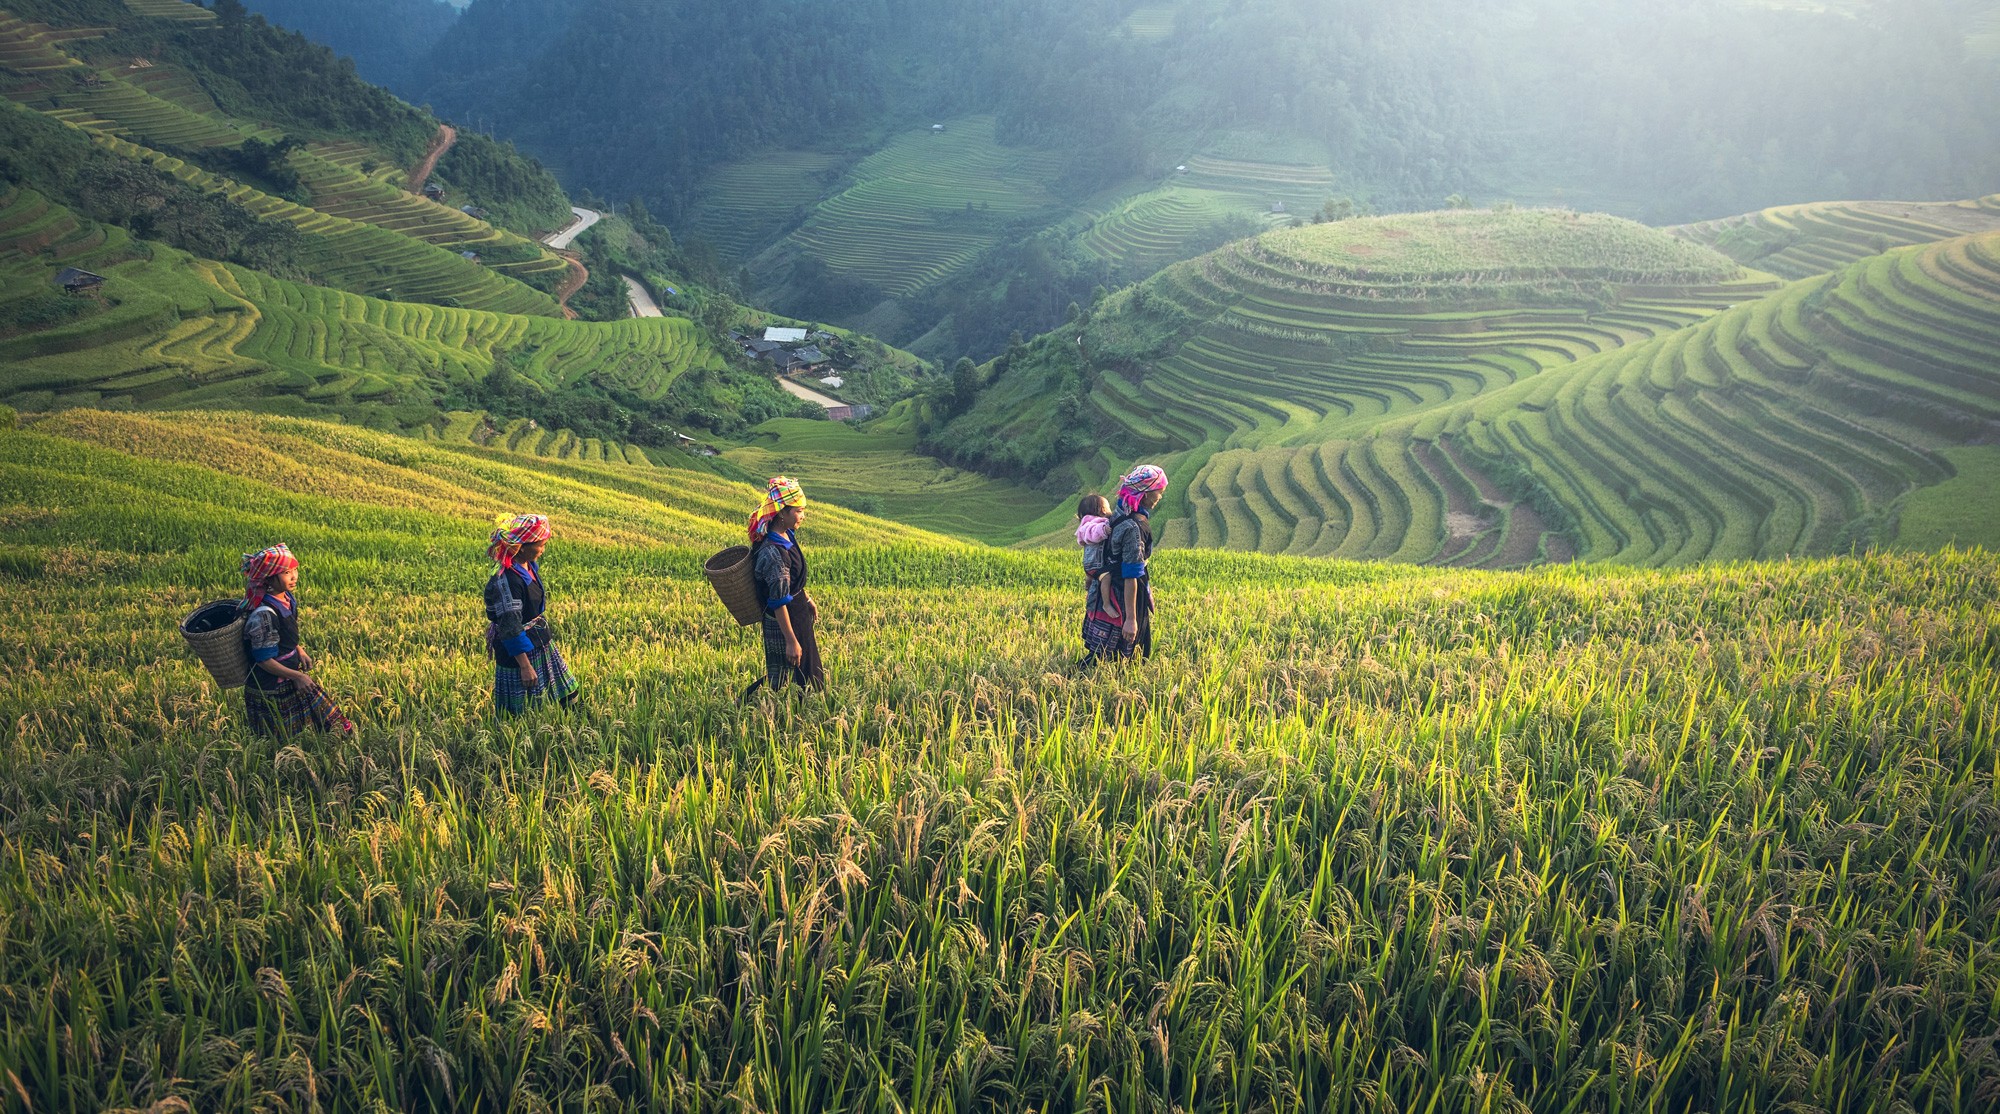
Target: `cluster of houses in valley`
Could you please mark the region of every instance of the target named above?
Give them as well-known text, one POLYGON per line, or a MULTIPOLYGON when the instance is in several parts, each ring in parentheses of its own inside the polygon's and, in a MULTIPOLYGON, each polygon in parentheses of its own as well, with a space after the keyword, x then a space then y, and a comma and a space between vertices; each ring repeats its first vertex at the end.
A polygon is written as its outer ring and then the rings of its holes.
POLYGON ((780 385, 795 395, 820 404, 831 421, 867 419, 873 409, 866 405, 851 405, 820 393, 807 384, 837 391, 846 386, 837 364, 850 364, 851 360, 830 355, 827 349, 839 350, 844 344, 836 334, 793 327, 771 327, 763 330, 761 337, 754 337, 741 330, 731 330, 730 337, 749 359, 770 363, 777 374, 780 385))

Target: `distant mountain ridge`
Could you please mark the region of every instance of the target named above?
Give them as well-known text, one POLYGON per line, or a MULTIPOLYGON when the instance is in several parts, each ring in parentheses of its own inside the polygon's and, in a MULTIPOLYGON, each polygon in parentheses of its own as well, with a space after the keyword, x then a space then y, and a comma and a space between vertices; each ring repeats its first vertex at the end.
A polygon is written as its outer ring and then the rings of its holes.
POLYGON ((638 194, 684 238, 696 233, 751 270, 750 294, 790 313, 863 327, 935 357, 996 354, 1012 331, 1042 332, 1099 284, 1112 288, 1253 230, 1281 203, 1284 217, 1308 215, 1332 196, 1386 211, 1437 208, 1451 197, 1576 206, 1664 224, 1745 211, 1797 197, 1886 196, 1942 199, 1984 192, 2000 175, 2000 126, 1984 108, 1996 71, 1965 47, 1981 7, 1954 0, 1826 6, 1716 0, 1654 8, 1564 0, 1511 0, 1470 11, 1454 1, 1297 3, 1292 0, 980 4, 965 0, 886 0, 807 6, 764 0, 722 7, 683 0, 483 0, 467 8, 400 91, 457 117, 486 122, 557 167, 573 185, 616 199, 638 194), (1038 163, 1019 193, 1046 206, 980 209, 977 191, 903 189, 895 171, 909 137, 942 122, 951 132, 992 119, 995 150, 966 156, 969 169, 992 157, 1038 163), (894 236, 909 246, 885 261, 854 252, 884 196, 894 201, 894 236), (1240 168, 1204 180, 1206 159, 1240 168), (924 280, 884 282, 884 266, 924 280))

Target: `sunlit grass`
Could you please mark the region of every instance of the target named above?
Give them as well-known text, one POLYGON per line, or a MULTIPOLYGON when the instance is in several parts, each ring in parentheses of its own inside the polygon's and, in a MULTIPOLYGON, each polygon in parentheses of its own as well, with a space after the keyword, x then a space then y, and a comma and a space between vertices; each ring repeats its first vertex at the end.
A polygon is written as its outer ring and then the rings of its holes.
MULTIPOLYGON (((1151 664, 1076 673, 1074 555, 1002 553, 929 540, 812 550, 832 682, 825 694, 734 703, 762 653, 713 600, 695 565, 738 528, 718 507, 688 538, 614 539, 612 521, 557 522, 553 617, 587 692, 578 710, 494 723, 479 633, 480 521, 446 503, 407 509, 267 490, 248 478, 0 432, 0 723, 0 1105, 54 1112, 186 1102, 191 1109, 1659 1109, 1983 1109, 2000 1083, 1981 1042, 2000 1021, 1994 902, 2000 562, 1980 552, 1639 572, 1454 573, 1189 551, 1159 558, 1161 656, 1151 664), (306 561, 305 634, 362 731, 355 740, 257 741, 171 634, 181 613, 228 588, 243 538, 298 528, 317 505, 326 521, 293 541, 306 561), (146 534, 146 497, 209 499, 208 528, 177 518, 146 534)), ((352 487, 420 476, 446 452, 416 444, 352 487)), ((829 541, 866 524, 821 508, 829 541)))

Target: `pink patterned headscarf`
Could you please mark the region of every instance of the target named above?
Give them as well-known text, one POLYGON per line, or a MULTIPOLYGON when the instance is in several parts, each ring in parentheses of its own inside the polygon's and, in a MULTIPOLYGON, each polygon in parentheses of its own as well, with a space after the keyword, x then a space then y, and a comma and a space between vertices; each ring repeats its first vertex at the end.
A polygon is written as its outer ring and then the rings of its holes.
POLYGON ((1127 512, 1137 512, 1145 495, 1154 492, 1164 492, 1169 487, 1169 480, 1164 470, 1154 465, 1140 465, 1122 479, 1118 499, 1127 512))
POLYGON ((265 586, 269 578, 285 571, 299 567, 299 562, 289 549, 287 543, 279 543, 263 550, 243 556, 240 569, 245 580, 247 605, 253 609, 262 604, 266 596, 265 586))

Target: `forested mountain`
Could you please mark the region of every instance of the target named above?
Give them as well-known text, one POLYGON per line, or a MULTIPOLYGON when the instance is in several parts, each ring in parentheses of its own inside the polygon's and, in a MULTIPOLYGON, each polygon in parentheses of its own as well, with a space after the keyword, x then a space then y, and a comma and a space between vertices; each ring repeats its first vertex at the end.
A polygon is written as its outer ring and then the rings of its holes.
POLYGON ((247 7, 276 25, 301 34, 355 60, 359 73, 370 81, 396 86, 423 81, 422 65, 437 42, 446 34, 459 14, 457 8, 441 0, 341 0, 340 4, 317 0, 243 0, 247 7))
MULTIPOLYGON (((756 0, 724 7, 692 0, 477 0, 396 88, 457 117, 485 122, 555 166, 572 186, 613 198, 640 196, 684 237, 696 235, 750 266, 753 291, 793 312, 856 323, 941 356, 996 353, 1011 331, 1047 328, 1096 284, 1117 285, 1271 222, 1258 218, 1343 195, 1379 212, 1434 208, 1453 196, 1574 205, 1666 224, 1799 200, 1840 197, 1948 198, 1985 193, 2000 174, 2000 127, 1985 105, 1997 76, 1991 59, 1966 44, 1990 5, 1976 0, 1779 4, 1758 0, 1689 0, 1671 5, 1605 5, 1584 0, 1410 0, 1196 0, 1141 5, 1127 0, 878 0, 822 5, 756 0), (874 186, 898 137, 969 117, 999 145, 972 173, 1009 156, 1025 160, 1019 189, 990 209, 966 191, 916 197, 891 231, 911 247, 878 264, 839 246, 862 226, 841 195, 874 186), (1230 163, 1214 180, 1174 181, 1199 156, 1230 163), (1007 289, 1018 273, 1032 290, 1007 289)), ((379 19, 382 0, 325 0, 325 18, 379 19)), ((406 0, 407 22, 424 28, 434 0, 406 0)))

